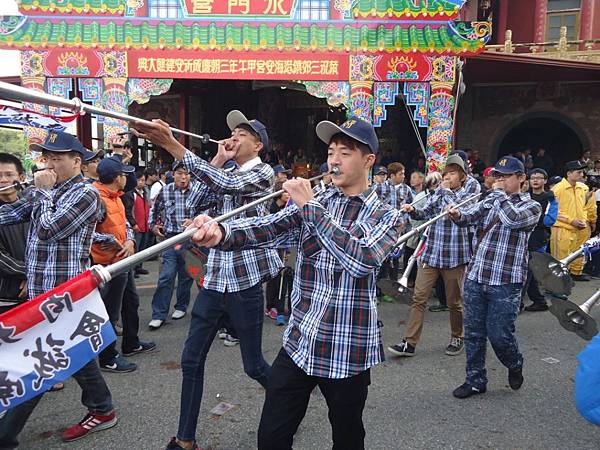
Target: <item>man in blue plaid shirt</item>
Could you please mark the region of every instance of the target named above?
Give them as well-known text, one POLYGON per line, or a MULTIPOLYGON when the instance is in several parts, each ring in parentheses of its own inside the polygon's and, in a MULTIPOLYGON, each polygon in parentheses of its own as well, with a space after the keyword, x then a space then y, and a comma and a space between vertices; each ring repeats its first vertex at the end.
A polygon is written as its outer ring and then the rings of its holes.
MULTIPOLYGON (((27 296, 32 299, 75 277, 89 268, 92 237, 98 218, 98 212, 101 202, 98 191, 90 184, 86 182, 81 174, 81 163, 90 154, 74 136, 58 131, 50 131, 42 144, 34 144, 31 149, 42 152, 46 166, 34 174, 34 188, 16 202, 0 206, 0 226, 27 221, 31 223, 27 239, 26 254, 27 296)), ((109 428, 117 424, 117 417, 113 405, 110 391, 99 369, 95 358, 73 375, 82 389, 81 401, 89 410, 82 420, 64 431, 62 437, 65 442, 82 438, 92 432, 109 428)), ((13 449, 18 447, 18 435, 42 397, 41 394, 9 410, 0 420, 0 449, 13 449)))
MULTIPOLYGON (((245 373, 266 387, 270 369, 262 354, 262 333, 264 302, 262 283, 278 274, 283 265, 276 250, 256 249, 231 252, 212 248, 209 253, 203 285, 194 304, 189 332, 182 355, 182 367, 183 377, 178 435, 171 439, 167 449, 195 449, 195 437, 203 389, 204 368, 207 355, 218 329, 222 327, 225 317, 229 316, 239 338, 245 373)), ((258 157, 259 151, 268 149, 268 136, 265 126, 258 120, 248 120, 241 112, 234 110, 227 115, 227 123, 232 133, 231 138, 224 141, 219 145, 217 155, 208 163, 200 159, 177 142, 164 122, 157 122, 153 125, 139 128, 148 132, 151 140, 167 150, 188 169, 198 181, 198 188, 193 190, 187 202, 188 206, 201 210, 210 209, 212 215, 218 216, 271 193, 274 180, 274 170, 258 157), (235 167, 231 170, 222 168, 228 160, 235 160, 235 167)), ((239 217, 260 217, 268 214, 268 203, 262 203, 241 213, 239 217)))
POLYGON ((474 205, 459 209, 451 206, 449 216, 460 226, 477 225, 473 257, 468 267, 464 288, 464 314, 465 344, 467 360, 465 383, 453 391, 453 395, 459 399, 486 392, 487 379, 485 365, 486 339, 489 339, 496 356, 508 370, 509 386, 517 391, 523 383, 523 357, 519 351, 515 333, 515 322, 518 316, 521 299, 521 290, 527 276, 528 252, 528 240, 541 215, 541 205, 530 198, 530 194, 520 191, 526 178, 524 164, 516 158, 507 155, 497 162, 492 173, 495 179, 493 189, 484 200, 474 205))
POLYGON ((384 360, 376 306, 376 278, 379 268, 396 241, 402 219, 399 211, 381 203, 376 192, 367 186, 367 172, 373 164, 378 147, 378 140, 372 125, 357 118, 351 118, 340 126, 326 121, 318 124, 316 130, 320 139, 328 144, 328 166, 339 168, 339 174, 333 176, 333 187, 315 196, 307 179, 288 180, 283 186, 295 204, 273 215, 204 226, 210 218, 200 215, 194 222, 199 229, 193 239, 207 246, 221 245, 222 250, 261 248, 285 248, 291 245, 299 247, 291 301, 292 307, 289 323, 284 333, 283 346, 273 363, 258 433, 258 449, 284 450, 292 448, 293 438, 305 414, 312 391, 317 385, 327 401, 333 438, 333 447, 347 450, 364 449, 365 430, 361 419, 370 381, 370 368, 384 360))
MULTIPOLYGON (((468 229, 459 227, 447 216, 437 221, 429 227, 429 231, 423 252, 419 259, 419 265, 406 333, 403 340, 398 344, 388 347, 389 351, 398 356, 414 356, 416 346, 420 338, 423 326, 425 308, 431 292, 440 276, 444 282, 445 292, 450 314, 451 339, 445 353, 453 357, 463 351, 463 313, 461 289, 465 266, 471 257, 468 229)), ((410 213, 413 218, 419 220, 431 219, 440 213, 446 206, 464 201, 471 196, 465 187, 467 175, 464 162, 458 155, 449 155, 444 169, 442 185, 436 190, 422 209, 418 209, 408 204, 401 207, 401 211, 410 213)))
MULTIPOLYGON (((187 168, 181 163, 173 164, 174 182, 164 186, 156 197, 149 215, 149 227, 157 237, 164 238, 171 237, 183 231, 187 221, 191 220, 199 210, 187 204, 188 199, 196 187, 196 183, 190 181, 190 174, 187 168)), ((149 328, 154 331, 162 326, 168 315, 176 277, 177 279, 176 302, 171 318, 177 321, 185 316, 190 300, 190 290, 194 280, 186 273, 184 256, 174 249, 168 249, 162 255, 162 264, 156 289, 152 301, 152 319, 149 323, 149 328)))

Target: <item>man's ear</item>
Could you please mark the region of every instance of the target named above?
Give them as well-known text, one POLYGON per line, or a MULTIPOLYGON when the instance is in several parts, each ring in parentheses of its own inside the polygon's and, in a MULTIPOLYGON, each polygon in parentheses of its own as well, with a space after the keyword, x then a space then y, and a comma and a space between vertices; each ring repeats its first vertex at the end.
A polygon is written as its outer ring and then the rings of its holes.
POLYGON ((374 164, 376 159, 376 155, 372 153, 366 155, 365 164, 367 169, 368 169, 372 168, 374 164))

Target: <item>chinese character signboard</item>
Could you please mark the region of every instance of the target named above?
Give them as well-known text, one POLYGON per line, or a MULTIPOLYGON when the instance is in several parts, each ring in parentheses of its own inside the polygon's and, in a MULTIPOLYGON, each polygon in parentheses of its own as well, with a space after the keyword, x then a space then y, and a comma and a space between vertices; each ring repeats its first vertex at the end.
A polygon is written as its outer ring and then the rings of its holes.
POLYGON ((185 0, 185 5, 186 11, 189 16, 200 16, 204 15, 217 16, 229 16, 233 15, 248 16, 271 16, 290 17, 295 5, 295 0, 185 0))

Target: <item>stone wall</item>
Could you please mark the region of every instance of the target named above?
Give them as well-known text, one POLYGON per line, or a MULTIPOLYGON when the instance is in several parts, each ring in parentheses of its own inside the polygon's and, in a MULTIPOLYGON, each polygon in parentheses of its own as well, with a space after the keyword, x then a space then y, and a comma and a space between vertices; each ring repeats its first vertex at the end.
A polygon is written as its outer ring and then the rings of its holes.
MULTIPOLYGON (((461 100, 457 122, 457 147, 479 149, 482 159, 490 163, 496 160, 504 137, 516 126, 528 119, 543 118, 559 121, 571 128, 578 136, 583 148, 591 150, 593 159, 600 159, 600 82, 598 83, 540 83, 467 86, 467 91, 461 100)), ((568 153, 575 153, 574 149, 563 149, 568 153)), ((580 155, 563 155, 575 159, 580 155)))

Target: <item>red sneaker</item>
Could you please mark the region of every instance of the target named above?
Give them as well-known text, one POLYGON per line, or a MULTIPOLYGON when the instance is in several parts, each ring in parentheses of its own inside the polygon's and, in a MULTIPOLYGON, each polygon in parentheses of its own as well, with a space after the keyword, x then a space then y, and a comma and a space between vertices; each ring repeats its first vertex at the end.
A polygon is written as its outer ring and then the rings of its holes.
POLYGON ((62 437, 63 441, 67 442, 80 439, 86 436, 90 433, 110 428, 116 425, 118 420, 114 409, 109 415, 100 415, 89 411, 79 423, 68 428, 63 432, 62 437))

